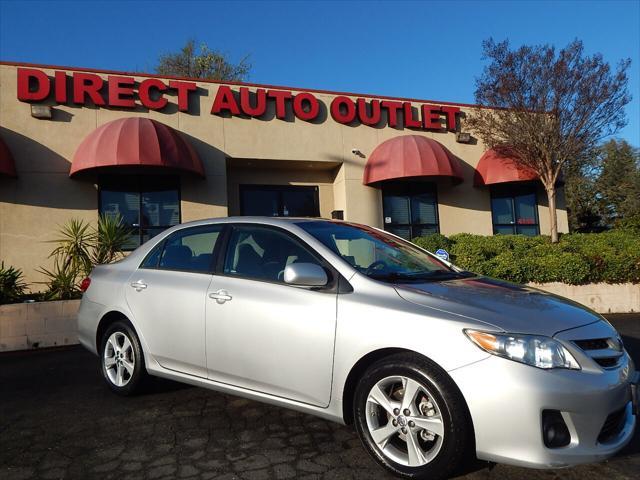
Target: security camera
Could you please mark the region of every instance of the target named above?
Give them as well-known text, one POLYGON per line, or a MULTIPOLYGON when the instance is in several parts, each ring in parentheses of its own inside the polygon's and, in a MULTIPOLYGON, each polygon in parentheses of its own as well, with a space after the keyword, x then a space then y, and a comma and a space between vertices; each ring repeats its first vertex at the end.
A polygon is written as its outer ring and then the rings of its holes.
POLYGON ((351 150, 351 153, 355 155, 360 157, 364 157, 364 154, 358 149, 355 148, 351 150))

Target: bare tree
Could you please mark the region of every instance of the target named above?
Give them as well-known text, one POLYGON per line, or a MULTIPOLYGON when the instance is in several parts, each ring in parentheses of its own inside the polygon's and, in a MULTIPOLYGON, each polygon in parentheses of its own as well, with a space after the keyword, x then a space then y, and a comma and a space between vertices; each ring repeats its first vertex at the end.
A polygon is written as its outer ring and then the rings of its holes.
POLYGON ((245 80, 252 66, 248 61, 247 55, 237 64, 232 63, 225 54, 211 49, 204 43, 197 49, 195 40, 190 39, 179 52, 160 55, 156 70, 157 74, 225 81, 240 81, 245 80))
POLYGON ((467 120, 468 127, 477 134, 489 148, 493 148, 500 154, 511 157, 524 166, 532 169, 538 174, 547 194, 550 214, 551 240, 557 243, 556 183, 564 166, 592 156, 602 140, 620 130, 627 123, 624 108, 631 99, 627 86, 627 73, 630 63, 630 59, 622 60, 614 71, 600 54, 585 55, 582 41, 575 40, 559 51, 550 45, 524 46, 511 50, 508 41, 498 42, 490 39, 483 42, 484 58, 489 60, 481 76, 476 79, 475 99, 478 105, 498 109, 476 108, 471 111, 467 120))

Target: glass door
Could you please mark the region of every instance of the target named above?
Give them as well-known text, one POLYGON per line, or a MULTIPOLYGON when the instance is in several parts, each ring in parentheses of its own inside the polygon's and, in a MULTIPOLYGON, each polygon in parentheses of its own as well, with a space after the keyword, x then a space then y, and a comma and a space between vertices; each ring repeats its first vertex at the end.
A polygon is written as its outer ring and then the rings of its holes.
POLYGON ((387 184, 382 187, 384 227, 387 231, 409 240, 417 237, 439 232, 436 187, 434 183, 420 182, 396 182, 387 184))
POLYGON ((319 207, 318 186, 313 186, 263 185, 240 185, 240 211, 243 216, 301 217, 320 217, 319 207))
POLYGON ((99 214, 110 217, 120 217, 125 225, 130 226, 130 233, 129 240, 125 246, 124 250, 132 250, 164 230, 180 223, 181 219, 180 204, 180 184, 178 176, 168 175, 116 175, 99 177, 99 214))

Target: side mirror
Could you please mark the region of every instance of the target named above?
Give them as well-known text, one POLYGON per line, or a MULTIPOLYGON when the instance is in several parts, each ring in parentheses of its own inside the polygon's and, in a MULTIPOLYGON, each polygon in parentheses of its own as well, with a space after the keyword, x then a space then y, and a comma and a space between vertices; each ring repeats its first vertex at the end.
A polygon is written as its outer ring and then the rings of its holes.
POLYGON ((328 282, 328 278, 324 269, 317 264, 309 263, 294 263, 287 266, 284 271, 284 282, 288 284, 302 286, 309 286, 314 287, 325 286, 328 282))

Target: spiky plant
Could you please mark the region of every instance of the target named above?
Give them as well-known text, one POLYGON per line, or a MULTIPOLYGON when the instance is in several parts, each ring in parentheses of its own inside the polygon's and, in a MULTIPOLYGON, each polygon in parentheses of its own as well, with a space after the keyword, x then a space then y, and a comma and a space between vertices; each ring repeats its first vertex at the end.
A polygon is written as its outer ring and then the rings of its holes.
POLYGON ((120 216, 111 216, 101 215, 98 221, 97 227, 92 231, 91 242, 91 253, 90 257, 92 265, 111 263, 122 258, 122 251, 129 239, 130 229, 123 221, 120 216))
POLYGON ((0 304, 11 303, 19 301, 24 294, 27 286, 23 278, 23 272, 19 269, 9 266, 5 267, 4 262, 0 262, 0 304))
POLYGON ((90 273, 92 266, 91 252, 94 241, 94 234, 89 224, 82 220, 71 218, 66 225, 62 226, 59 232, 60 236, 50 242, 58 244, 49 256, 56 258, 56 262, 62 262, 61 267, 63 271, 68 272, 72 271, 88 275, 90 273))
POLYGON ((110 263, 122 257, 122 251, 128 239, 129 229, 119 216, 101 216, 95 227, 82 220, 72 219, 60 229, 58 238, 52 241, 58 245, 49 256, 53 259, 53 267, 49 268, 42 267, 38 271, 46 276, 47 280, 43 282, 47 287, 46 298, 52 300, 59 300, 77 298, 80 294, 79 283, 89 274, 96 264, 110 263))
POLYGON ((78 298, 80 294, 78 284, 80 273, 73 263, 68 261, 63 255, 55 255, 52 269, 40 268, 38 271, 48 277, 47 281, 42 283, 46 284, 48 288, 45 294, 45 299, 50 300, 62 300, 78 298))

